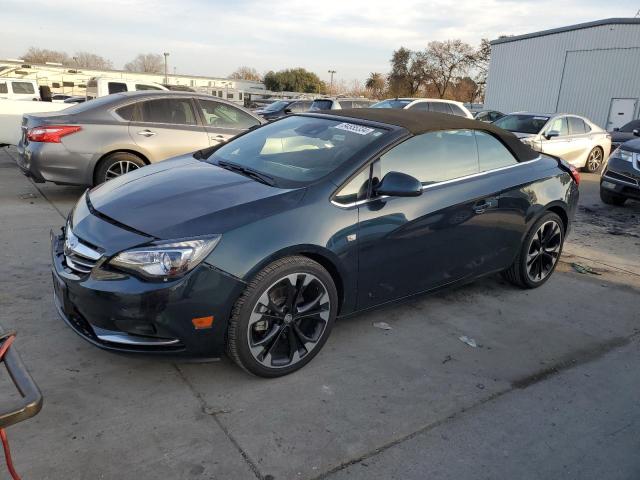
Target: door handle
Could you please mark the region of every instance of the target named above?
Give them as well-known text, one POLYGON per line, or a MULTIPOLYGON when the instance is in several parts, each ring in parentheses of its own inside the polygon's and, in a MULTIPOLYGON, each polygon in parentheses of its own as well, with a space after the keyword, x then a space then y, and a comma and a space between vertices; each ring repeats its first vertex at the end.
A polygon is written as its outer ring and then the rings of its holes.
POLYGON ((144 130, 137 132, 137 134, 142 136, 149 137, 156 135, 156 133, 150 130, 146 129, 147 130, 144 130))

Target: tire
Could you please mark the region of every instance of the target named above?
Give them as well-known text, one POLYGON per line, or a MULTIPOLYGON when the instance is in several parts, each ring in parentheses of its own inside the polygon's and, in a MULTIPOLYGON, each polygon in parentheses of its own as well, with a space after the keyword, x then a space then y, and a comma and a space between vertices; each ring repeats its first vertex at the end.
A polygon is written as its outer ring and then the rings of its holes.
POLYGON ((596 145, 590 152, 584 167, 583 168, 584 171, 590 173, 594 173, 599 171, 603 164, 604 156, 604 152, 602 148, 596 145))
POLYGON ((258 376, 272 378, 286 375, 302 368, 321 350, 333 327, 338 307, 338 294, 331 275, 317 262, 302 256, 289 256, 273 262, 257 274, 234 305, 227 333, 227 355, 245 371, 258 376))
POLYGON ((136 155, 128 152, 116 152, 109 154, 101 160, 95 171, 94 178, 94 186, 115 178, 120 175, 140 168, 146 165, 143 159, 136 155), (119 170, 121 173, 117 174, 119 170))
POLYGON ((503 277, 511 283, 521 288, 528 289, 536 288, 544 284, 552 275, 557 265, 563 248, 565 229, 562 219, 554 213, 548 211, 531 227, 524 240, 520 250, 513 263, 508 269, 503 272, 503 277), (547 238, 547 246, 540 247, 540 240, 545 238, 547 234, 552 235, 547 238), (539 265, 540 269, 534 268, 539 265), (540 273, 540 278, 536 275, 540 273))
POLYGON ((622 206, 626 201, 626 197, 615 194, 608 191, 600 187, 600 197, 603 203, 610 205, 618 206, 622 206))

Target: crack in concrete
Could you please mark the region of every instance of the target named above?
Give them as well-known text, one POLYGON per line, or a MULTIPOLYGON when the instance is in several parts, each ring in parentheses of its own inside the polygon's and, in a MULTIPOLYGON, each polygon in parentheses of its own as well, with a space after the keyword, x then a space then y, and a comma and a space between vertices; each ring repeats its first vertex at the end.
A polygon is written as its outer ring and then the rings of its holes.
POLYGON ((209 406, 202 395, 189 380, 187 377, 177 364, 173 364, 173 366, 182 380, 200 404, 202 412, 208 416, 214 419, 215 422, 239 453, 252 471, 257 479, 264 480, 266 477, 262 475, 257 465, 221 421, 218 415, 226 413, 224 410, 216 410, 209 406))

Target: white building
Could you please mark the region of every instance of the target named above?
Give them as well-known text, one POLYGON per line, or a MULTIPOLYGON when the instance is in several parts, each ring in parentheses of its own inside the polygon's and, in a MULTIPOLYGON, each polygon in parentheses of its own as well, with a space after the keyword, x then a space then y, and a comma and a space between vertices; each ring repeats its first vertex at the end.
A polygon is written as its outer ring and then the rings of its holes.
POLYGON ((567 112, 585 116, 609 131, 640 116, 640 18, 613 18, 511 37, 504 37, 491 42, 491 57, 485 102, 485 107, 505 112, 530 111, 543 113, 567 112))
MULTIPOLYGON (((29 64, 21 60, 0 60, 0 78, 7 77, 33 79, 37 81, 39 85, 48 85, 54 93, 85 96, 86 82, 93 77, 103 77, 127 79, 165 84, 165 74, 140 73, 117 70, 106 70, 88 69, 53 63, 41 64, 29 64)), ((205 92, 223 98, 242 103, 248 95, 260 97, 268 92, 262 82, 202 76, 167 74, 168 85, 177 85, 189 87, 200 92, 205 92)))

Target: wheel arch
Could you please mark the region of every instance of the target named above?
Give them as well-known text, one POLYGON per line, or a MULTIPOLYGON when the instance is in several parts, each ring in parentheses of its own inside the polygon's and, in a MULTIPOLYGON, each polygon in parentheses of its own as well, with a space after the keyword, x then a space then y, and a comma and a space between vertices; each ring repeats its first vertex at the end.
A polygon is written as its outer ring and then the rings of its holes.
POLYGON ((338 297, 338 316, 347 300, 346 295, 347 272, 342 263, 336 254, 329 250, 315 245, 298 245, 282 249, 272 254, 265 258, 251 269, 246 276, 246 281, 250 281, 254 276, 268 265, 284 257, 296 255, 306 257, 316 262, 326 269, 333 281, 337 291, 338 297))
POLYGON ((101 155, 95 163, 93 168, 92 177, 91 176, 94 186, 96 183, 96 174, 102 163, 111 155, 117 153, 128 153, 134 155, 138 157, 147 165, 151 163, 149 159, 145 155, 138 151, 131 149, 123 148, 119 148, 114 150, 111 150, 101 155))
POLYGON ((541 215, 547 212, 551 212, 554 213, 560 217, 563 223, 565 235, 568 230, 569 226, 569 217, 567 212, 564 206, 560 203, 554 203, 546 208, 546 209, 542 211, 541 215))

